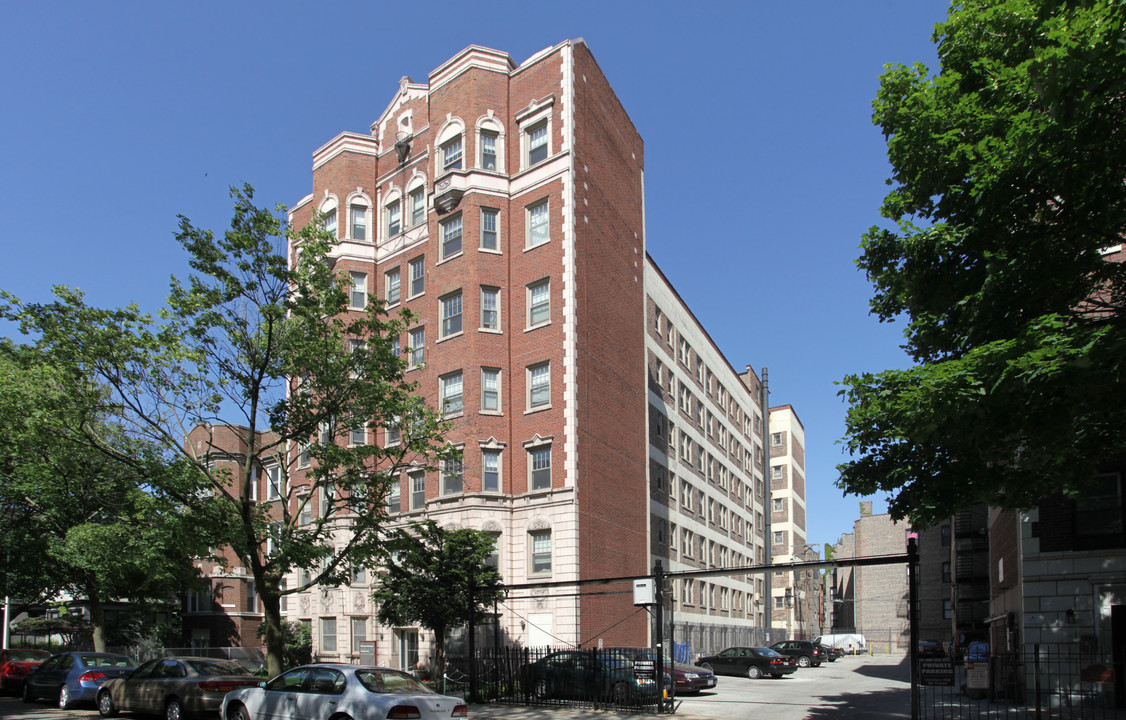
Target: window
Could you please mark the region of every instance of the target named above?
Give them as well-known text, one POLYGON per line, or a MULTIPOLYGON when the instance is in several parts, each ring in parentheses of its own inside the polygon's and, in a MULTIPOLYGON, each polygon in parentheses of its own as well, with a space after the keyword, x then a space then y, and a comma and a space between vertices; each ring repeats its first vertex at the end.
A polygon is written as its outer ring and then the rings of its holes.
POLYGON ((951 583, 951 563, 948 561, 942 563, 941 568, 941 575, 943 583, 951 583))
POLYGON ((462 293, 459 291, 441 299, 441 334, 443 339, 462 333, 462 293))
POLYGON ((257 612, 258 607, 256 589, 255 583, 252 581, 247 584, 247 600, 246 607, 248 612, 257 612))
POLYGON ((424 259, 420 257, 410 261, 409 265, 410 273, 410 297, 415 297, 420 295, 424 292, 425 286, 425 270, 424 259))
POLYGON ((492 331, 499 331, 499 288, 493 287, 481 286, 481 330, 492 331))
POLYGON ((425 474, 422 470, 408 473, 408 481, 410 488, 411 509, 414 510, 425 508, 425 474))
POLYGON ((447 495, 452 494, 460 494, 463 490, 463 464, 461 458, 446 458, 441 461, 442 492, 447 495))
POLYGON ((336 636, 336 617, 325 617, 321 619, 321 641, 320 646, 322 652, 331 653, 335 653, 337 649, 336 636))
POLYGON ((366 240, 367 228, 367 208, 359 205, 351 205, 351 235, 352 239, 361 241, 366 240))
POLYGON ((408 198, 410 213, 410 226, 414 227, 424 223, 426 214, 425 191, 424 187, 420 187, 410 191, 408 198))
POLYGON ((310 456, 310 444, 307 442, 303 442, 299 444, 298 451, 298 468, 307 468, 311 465, 310 456))
POLYGON ((284 488, 281 469, 279 465, 268 465, 266 469, 267 488, 266 499, 269 501, 280 499, 284 492, 284 488))
POLYGON ((499 546, 501 538, 501 533, 491 532, 489 535, 493 542, 492 550, 485 560, 485 564, 499 571, 499 546))
POLYGON ((545 120, 530 127, 527 131, 527 165, 531 166, 543 161, 548 157, 548 130, 547 121, 545 120))
POLYGON ((393 445, 398 444, 401 440, 401 431, 400 418, 396 416, 389 421, 389 423, 385 429, 385 445, 393 445))
POLYGON ((496 450, 482 450, 482 490, 488 492, 495 492, 500 490, 500 451, 496 450))
POLYGON ((550 573, 552 568, 551 545, 551 530, 538 530, 530 532, 531 558, 531 574, 538 574, 550 573))
POLYGON ((949 547, 951 544, 951 529, 949 525, 944 525, 940 527, 940 545, 943 547, 949 547))
POLYGON ((447 416, 461 413, 463 409, 463 389, 462 372, 457 372, 441 377, 440 384, 442 413, 447 416))
POLYGON ((362 425, 351 428, 350 435, 350 444, 353 446, 360 446, 366 444, 366 428, 362 425))
POLYGON ((551 395, 550 380, 550 362, 528 367, 528 409, 542 408, 550 406, 551 395))
POLYGON ((550 281, 546 279, 527 286, 528 308, 528 328, 533 328, 548 323, 550 319, 550 281))
POLYGON ((351 286, 350 295, 350 307, 354 309, 362 309, 366 307, 367 293, 367 278, 366 274, 358 273, 350 273, 351 286))
POLYGON ((783 479, 783 470, 781 465, 775 465, 777 466, 772 466, 771 471, 772 479, 783 479))
POLYGON ((784 543, 784 531, 775 531, 773 535, 773 544, 780 544, 784 543))
POLYGON ((943 599, 943 619, 952 619, 952 601, 949 599, 943 599))
POLYGON ((394 202, 386 206, 387 230, 387 236, 390 238, 400 234, 402 230, 401 215, 401 203, 397 198, 394 202))
POLYGON ((551 489, 551 446, 547 445, 530 449, 529 454, 531 485, 530 490, 551 489))
POLYGON ((398 514, 401 510, 401 487, 399 481, 395 479, 389 487, 387 498, 387 512, 390 514, 398 514))
POLYGON ((771 446, 778 446, 782 445, 782 433, 776 432, 771 434, 771 446))
POLYGON ((351 620, 352 653, 360 653, 361 643, 367 640, 367 618, 357 618, 353 617, 351 620))
POLYGON ((784 510, 784 500, 776 497, 773 501, 773 510, 776 512, 780 512, 784 510))
POLYGON ((462 218, 460 215, 451 219, 444 221, 441 225, 441 260, 445 260, 462 252, 462 218))
POLYGON ((460 135, 442 146, 442 169, 446 171, 462 168, 462 138, 460 135))
POLYGON ((401 296, 401 274, 399 269, 395 268, 387 272, 385 276, 385 280, 386 300, 388 305, 394 305, 400 302, 401 296))
POLYGON ((549 241, 549 209, 548 202, 546 199, 527 207, 527 248, 534 248, 549 241))
POLYGON ((497 134, 493 132, 487 132, 483 131, 480 136, 481 146, 481 169, 492 170, 497 170, 497 134))
POLYGON ((337 235, 338 220, 337 222, 337 211, 335 207, 323 211, 323 221, 325 230, 335 238, 337 235))
POLYGON ((413 368, 421 366, 425 359, 425 328, 417 328, 410 331, 410 345, 408 359, 408 367, 413 368))
POLYGON ((498 217, 498 211, 493 209, 481 208, 481 227, 480 248, 483 250, 500 251, 499 240, 498 217))
POLYGON ((499 398, 500 387, 499 382, 500 370, 495 368, 482 368, 481 375, 481 412, 494 413, 500 413, 499 398))

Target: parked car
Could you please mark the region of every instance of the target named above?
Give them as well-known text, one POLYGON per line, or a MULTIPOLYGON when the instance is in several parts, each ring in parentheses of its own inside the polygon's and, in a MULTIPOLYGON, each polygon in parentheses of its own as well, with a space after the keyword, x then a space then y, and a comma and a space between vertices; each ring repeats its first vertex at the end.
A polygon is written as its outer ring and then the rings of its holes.
POLYGON ((788 640, 774 643, 770 647, 781 654, 796 658, 799 667, 818 667, 823 663, 824 657, 821 644, 806 640, 788 640))
POLYGON ((699 658, 698 665, 719 674, 740 675, 755 679, 768 675, 778 678, 796 671, 798 666, 795 658, 783 655, 770 648, 731 647, 712 655, 705 655, 699 658))
POLYGON ((122 711, 164 715, 167 720, 181 720, 187 716, 213 714, 217 712, 224 697, 228 692, 243 687, 256 686, 261 679, 250 674, 239 664, 230 660, 200 657, 166 657, 147 661, 128 674, 108 681, 99 690, 96 696, 97 708, 102 717, 111 717, 122 711))
POLYGON ((229 692, 222 701, 219 718, 226 720, 324 720, 340 717, 355 720, 385 720, 389 718, 411 718, 417 720, 444 720, 467 717, 467 706, 462 699, 435 693, 406 672, 388 668, 337 664, 316 664, 297 667, 255 687, 242 687, 229 692))
MULTIPOLYGON (((702 690, 715 687, 717 683, 715 674, 711 671, 695 665, 675 662, 666 654, 664 660, 664 667, 666 674, 666 679, 675 683, 675 694, 697 694, 702 690)), ((656 652, 649 648, 614 648, 610 650, 622 653, 635 662, 640 661, 656 662, 656 652)))
POLYGON ((50 652, 41 650, 3 649, 0 653, 0 692, 6 693, 10 692, 21 693, 25 677, 41 663, 50 657, 50 652))
POLYGON ((39 698, 57 698, 58 707, 65 710, 84 704, 93 705, 97 693, 102 684, 111 679, 129 673, 137 664, 128 656, 117 654, 89 652, 68 652, 51 656, 26 677, 23 685, 22 694, 24 702, 31 702, 39 698))
POLYGON ((655 679, 636 677, 634 670, 634 661, 624 654, 608 650, 592 651, 574 650, 551 653, 524 667, 521 676, 525 689, 535 698, 608 699, 617 704, 625 705, 657 698, 657 685, 655 679))
POLYGON ((834 648, 820 643, 823 657, 829 662, 834 662, 844 655, 840 648, 834 648))
POLYGON ((852 633, 839 633, 837 634, 827 634, 814 638, 814 642, 832 647, 840 648, 843 653, 853 655, 862 653, 866 651, 866 639, 862 634, 852 633))
POLYGON ((986 641, 972 641, 965 650, 964 657, 965 662, 985 662, 990 660, 990 644, 986 641))

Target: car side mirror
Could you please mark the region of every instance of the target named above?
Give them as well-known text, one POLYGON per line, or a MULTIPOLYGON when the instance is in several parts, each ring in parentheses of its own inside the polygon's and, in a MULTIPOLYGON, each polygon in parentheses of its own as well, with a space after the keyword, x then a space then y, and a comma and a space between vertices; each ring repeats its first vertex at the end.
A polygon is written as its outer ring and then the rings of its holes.
POLYGON ((267 686, 265 685, 267 684, 265 680, 262 680, 257 683, 257 687, 263 689, 267 686))

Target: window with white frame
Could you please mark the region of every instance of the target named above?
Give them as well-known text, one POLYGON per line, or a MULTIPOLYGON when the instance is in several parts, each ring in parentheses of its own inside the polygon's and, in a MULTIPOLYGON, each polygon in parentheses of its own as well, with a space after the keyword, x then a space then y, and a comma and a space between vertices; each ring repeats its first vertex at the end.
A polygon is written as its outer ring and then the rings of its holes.
POLYGON ((321 617, 321 623, 320 642, 321 651, 327 653, 335 653, 337 650, 337 642, 336 617, 321 617))
POLYGON ((389 420, 385 430, 385 445, 395 445, 401 442, 401 420, 399 416, 394 416, 389 420))
POLYGON ((298 468, 307 468, 311 465, 310 450, 310 443, 307 441, 298 444, 298 468))
POLYGON ((551 398, 550 367, 550 361, 527 367, 528 379, 528 410, 550 407, 551 398))
POLYGON ((461 253, 462 249, 462 217, 460 215, 446 220, 441 223, 441 250, 440 259, 444 260, 461 253))
POLYGON ((500 251, 499 238, 499 213, 497 210, 488 208, 481 208, 481 215, 480 249, 490 251, 500 251))
POLYGON ((487 170, 498 170, 498 165, 497 142, 498 136, 496 132, 488 131, 481 131, 480 136, 480 154, 481 152, 480 164, 481 168, 487 170))
POLYGON ((773 534, 773 543, 777 545, 784 543, 785 536, 783 531, 775 531, 773 534))
POLYGON ((401 512, 401 487, 398 479, 394 479, 389 487, 387 497, 387 512, 390 514, 396 514, 401 512))
POLYGON ((500 488, 500 482, 501 466, 500 462, 501 454, 501 450, 485 449, 482 452, 482 490, 488 492, 497 492, 500 488))
POLYGON ((399 268, 393 268, 385 273, 385 288, 386 300, 388 305, 395 305, 399 303, 401 299, 401 273, 399 268))
POLYGON ((284 486, 281 467, 276 464, 270 464, 265 467, 266 479, 267 484, 266 497, 267 501, 271 501, 280 499, 284 493, 284 486))
MULTIPOLYGON (((359 653, 363 642, 367 641, 367 619, 354 617, 351 620, 351 638, 352 644, 351 649, 353 653, 359 653)), ((366 582, 366 580, 354 580, 357 585, 366 582)))
POLYGON ((424 258, 420 257, 412 260, 409 263, 410 278, 409 297, 413 298, 422 294, 425 289, 425 267, 424 258))
POLYGON ((501 533, 497 532, 489 532, 488 534, 492 542, 492 547, 491 551, 485 560, 485 564, 499 571, 500 571, 499 555, 500 549, 501 533))
POLYGON ((387 235, 388 239, 394 237, 400 234, 402 230, 402 205, 400 200, 397 198, 385 207, 387 235))
POLYGON ((784 500, 780 498, 773 498, 773 510, 776 512, 780 512, 784 510, 784 500))
POLYGON ((408 198, 410 217, 410 226, 415 227, 425 222, 426 216, 425 188, 421 186, 411 190, 408 194, 408 198))
POLYGON ((783 479, 783 469, 781 465, 776 465, 771 467, 772 479, 783 479))
POLYGON ((366 444, 366 428, 361 424, 351 428, 350 433, 350 445, 355 446, 361 446, 366 444))
POLYGON ((545 199, 530 205, 526 208, 527 224, 527 248, 533 248, 549 242, 549 201, 545 199))
POLYGON ((531 574, 546 574, 552 571, 551 530, 534 530, 529 533, 530 553, 531 565, 530 570, 531 574))
POLYGON ((442 145, 441 149, 442 163, 443 172, 462 168, 463 146, 462 136, 459 135, 442 145))
POLYGON ((410 340, 410 346, 408 350, 408 367, 413 368, 421 366, 425 359, 425 329, 421 327, 410 330, 409 334, 410 340))
POLYGON ((771 446, 778 446, 782 444, 782 433, 776 432, 771 434, 771 446))
POLYGON ((463 412, 463 380, 461 370, 441 377, 440 382, 440 399, 443 416, 455 415, 463 412))
POLYGON ((322 210, 322 220, 325 231, 329 233, 333 238, 337 237, 338 226, 337 209, 333 206, 322 210))
POLYGON ((423 509, 425 506, 425 472, 420 470, 408 473, 408 482, 410 489, 410 508, 413 510, 423 509))
POLYGON ((441 473, 442 491, 444 495, 459 494, 463 492, 463 463, 461 457, 448 457, 441 460, 441 473))
POLYGON ((527 166, 530 167, 547 159, 549 152, 548 121, 545 119, 527 128, 526 132, 527 152, 527 166))
POLYGON ((481 411, 487 413, 500 413, 500 408, 499 398, 500 392, 500 369, 496 368, 482 368, 481 373, 481 411))
POLYGON ((498 287, 481 286, 480 290, 481 296, 481 312, 480 329, 486 331, 500 331, 499 318, 499 295, 500 291, 498 287))
POLYGON ((440 302, 441 322, 441 335, 443 339, 462 333, 462 294, 460 290, 442 298, 440 302))
POLYGON ((551 444, 530 447, 528 452, 530 481, 529 490, 537 490, 550 489, 552 484, 551 467, 551 444))
POLYGON ((546 279, 527 285, 527 327, 530 329, 550 322, 550 279, 546 279))
POLYGON ((350 289, 350 307, 354 309, 365 309, 367 301, 367 275, 362 273, 350 273, 351 288, 350 289))
POLYGON ((351 218, 351 236, 353 240, 364 241, 367 239, 367 218, 368 208, 362 205, 354 204, 350 208, 351 218))

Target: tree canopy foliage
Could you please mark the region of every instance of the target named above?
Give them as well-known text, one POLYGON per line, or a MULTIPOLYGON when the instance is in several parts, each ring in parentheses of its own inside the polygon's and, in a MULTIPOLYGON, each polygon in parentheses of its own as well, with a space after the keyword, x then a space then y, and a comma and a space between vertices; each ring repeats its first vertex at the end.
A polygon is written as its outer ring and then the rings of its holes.
POLYGON ((504 596, 498 571, 487 561, 496 550, 495 539, 487 533, 466 528, 448 530, 432 521, 412 522, 407 529, 397 529, 386 544, 392 559, 377 576, 373 597, 379 607, 377 615, 382 624, 397 626, 417 624, 435 632, 436 676, 440 678, 444 667, 446 630, 463 626, 471 628, 482 621, 495 600, 504 596))
MULTIPOLYGON (((192 272, 185 283, 174 277, 167 306, 156 318, 133 306, 115 309, 91 308, 77 290, 56 287, 56 302, 30 305, 5 294, 0 315, 19 321, 24 332, 37 336, 36 348, 57 358, 69 358, 77 373, 106 389, 106 401, 130 437, 160 448, 166 464, 185 463, 198 483, 190 496, 212 512, 200 531, 231 550, 252 573, 265 618, 268 670, 280 673, 285 642, 281 626, 280 597, 319 584, 343 583, 357 566, 373 566, 383 554, 379 535, 386 519, 386 493, 405 465, 432 467, 435 457, 447 451, 441 437, 443 426, 404 377, 405 362, 395 349, 408 315, 390 319, 374 294, 353 303, 349 275, 335 268, 335 236, 318 220, 301 228, 289 228, 275 211, 254 206, 252 188, 233 189, 234 211, 230 228, 218 237, 182 218, 177 239, 187 251, 192 272), (258 502, 252 489, 264 467, 277 472, 279 500, 258 502), (386 447, 374 443, 374 429, 399 426, 401 441, 386 447), (306 582, 283 585, 284 577, 296 569, 308 570, 306 582), (350 442, 352 430, 366 429, 366 442, 350 442)), ((123 453, 107 442, 97 448, 124 461, 123 453)))
POLYGON ((190 471, 184 463, 165 463, 151 445, 128 436, 105 410, 103 390, 32 348, 0 342, 0 536, 7 553, 0 576, 6 593, 33 603, 50 601, 62 592, 87 602, 95 650, 105 650, 109 631, 104 611, 108 602, 125 600, 139 607, 164 603, 197 574, 191 558, 208 553, 207 536, 199 531, 200 507, 184 499, 192 497, 190 471), (95 443, 115 449, 112 454, 96 450, 95 443))
POLYGON ((906 320, 905 346, 916 367, 848 376, 842 392, 849 404, 845 442, 853 458, 840 466, 839 487, 856 494, 888 493, 891 513, 924 526, 978 501, 1009 508, 1029 507, 1049 493, 1076 493, 1091 475, 1122 460, 1126 422, 1124 305, 1126 263, 1116 261, 1126 223, 1126 6, 1117 0, 1070 2, 1059 0, 968 0, 953 5, 947 20, 934 29, 941 69, 933 76, 923 65, 888 67, 874 105, 874 122, 883 129, 893 170, 881 212, 892 226, 874 227, 864 236, 859 264, 876 288, 871 307, 881 321, 906 320))

